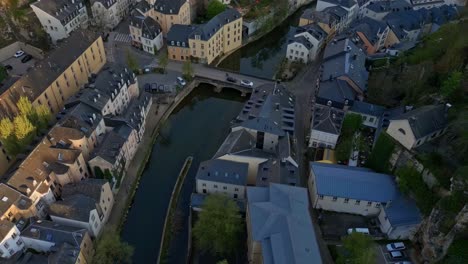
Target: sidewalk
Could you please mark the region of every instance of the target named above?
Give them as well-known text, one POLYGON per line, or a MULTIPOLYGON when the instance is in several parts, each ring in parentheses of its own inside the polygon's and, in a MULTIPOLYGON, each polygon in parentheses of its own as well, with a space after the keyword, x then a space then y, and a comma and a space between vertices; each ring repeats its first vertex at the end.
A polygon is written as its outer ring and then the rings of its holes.
POLYGON ((147 121, 144 135, 142 140, 139 144, 138 149, 128 168, 126 175, 121 183, 121 187, 118 192, 114 197, 115 201, 108 221, 107 226, 111 226, 113 229, 117 229, 123 220, 123 214, 127 209, 128 199, 134 198, 131 194, 133 185, 137 179, 139 170, 142 163, 146 157, 147 151, 153 147, 152 141, 153 139, 153 133, 166 111, 172 104, 161 104, 153 103, 146 119, 147 121))

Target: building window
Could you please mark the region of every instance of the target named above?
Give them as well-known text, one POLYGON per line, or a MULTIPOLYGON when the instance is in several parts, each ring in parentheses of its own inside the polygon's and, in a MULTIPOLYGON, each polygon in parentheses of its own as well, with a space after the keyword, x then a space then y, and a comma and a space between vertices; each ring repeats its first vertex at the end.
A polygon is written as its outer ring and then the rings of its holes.
POLYGON ((227 190, 227 186, 223 186, 223 189, 226 190, 227 190))
POLYGON ((234 194, 233 198, 234 196, 234 199, 236 199, 238 198, 238 194, 234 194))
POLYGON ((205 188, 204 190, 203 188, 203 193, 206 194, 207 193, 205 188))
POLYGON ((380 203, 376 203, 375 206, 376 208, 380 208, 380 203))
POLYGON ((214 188, 218 188, 218 186, 217 185, 213 185, 214 188))
POLYGON ((374 121, 374 117, 370 117, 369 120, 369 122, 373 123, 374 121))
POLYGON ((367 205, 367 206, 371 206, 372 204, 372 202, 368 202, 367 205))
POLYGON ((335 197, 337 196, 333 197, 333 201, 336 202, 337 201, 337 197, 335 197))
POLYGON ((318 197, 321 201, 322 199, 323 201, 324 197, 323 195, 319 195, 318 197))
POLYGON ((349 198, 345 198, 344 201, 344 203, 348 203, 349 202, 349 198))
POLYGON ((240 190, 237 188, 235 188, 234 191, 236 191, 236 192, 240 190))
POLYGON ((206 187, 206 183, 203 183, 202 186, 205 187, 206 187))
POLYGON ((355 205, 360 205, 360 200, 356 200, 355 203, 355 205))
POLYGON ((9 246, 8 242, 5 242, 4 247, 7 249, 9 249, 10 246, 9 246))

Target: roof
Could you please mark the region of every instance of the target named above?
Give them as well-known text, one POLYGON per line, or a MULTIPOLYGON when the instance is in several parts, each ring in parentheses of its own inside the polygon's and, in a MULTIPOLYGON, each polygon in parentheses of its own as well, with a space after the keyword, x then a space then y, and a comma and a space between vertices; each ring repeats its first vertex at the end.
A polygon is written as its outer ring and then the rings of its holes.
POLYGON ((59 247, 60 245, 65 243, 79 249, 81 245, 83 238, 87 232, 86 228, 75 227, 58 224, 54 222, 46 220, 38 220, 33 222, 28 226, 21 232, 21 236, 38 240, 40 240, 55 244, 55 247, 59 247))
POLYGON ((422 25, 424 21, 423 13, 412 10, 407 10, 400 12, 394 13, 390 13, 384 17, 384 21, 386 21, 389 26, 399 39, 406 38, 406 31, 420 30, 422 25))
MULTIPOLYGON (((65 106, 65 110, 59 113, 57 117, 59 125, 64 127, 73 128, 78 130, 82 132, 88 137, 97 129, 97 127, 103 118, 100 111, 95 109, 95 108, 83 103, 79 103, 72 106, 65 106)), ((81 100, 85 100, 84 96, 81 100)))
POLYGON ((168 46, 176 46, 189 47, 189 36, 195 31, 196 27, 196 26, 192 25, 188 25, 174 24, 170 29, 166 37, 167 41, 166 42, 168 46))
POLYGON ((111 131, 106 134, 101 144, 95 152, 95 157, 100 157, 107 161, 111 164, 115 164, 122 147, 128 139, 133 129, 126 124, 123 124, 111 131))
POLYGON ((334 80, 320 82, 319 90, 317 96, 326 100, 329 100, 345 104, 346 99, 350 102, 355 100, 356 96, 356 93, 350 85, 346 81, 338 79, 332 79, 334 80))
POLYGON ((254 148, 256 140, 253 136, 244 129, 239 129, 239 130, 231 132, 226 138, 213 157, 213 158, 217 158, 223 156, 227 154, 235 153, 240 151, 254 148))
POLYGON ((211 20, 204 24, 199 25, 192 33, 189 37, 191 39, 195 39, 195 36, 199 35, 201 40, 208 40, 219 30, 226 24, 234 21, 241 18, 240 14, 237 10, 232 8, 228 8, 211 19, 211 20))
POLYGON ((314 23, 299 27, 296 30, 296 34, 300 34, 305 32, 309 33, 312 37, 319 41, 321 41, 326 38, 327 34, 328 35, 321 27, 314 23))
POLYGON ((312 260, 316 263, 322 263, 314 229, 309 212, 309 202, 307 193, 307 189, 278 184, 272 184, 268 187, 248 187, 247 191, 249 218, 252 239, 261 243, 262 251, 263 263, 267 264, 280 263, 293 263, 297 264, 308 263, 312 260))
POLYGON ((81 194, 92 198, 97 201, 100 201, 100 199, 103 187, 106 184, 108 184, 108 180, 103 179, 88 178, 76 183, 70 183, 63 186, 62 193, 62 198, 65 199, 76 194, 81 194))
MULTIPOLYGON (((305 9, 300 18, 302 19, 313 20, 314 20, 315 16, 315 10, 312 8, 307 8, 309 9, 305 9)), ((316 12, 319 13, 321 12, 316 12)))
POLYGON ((381 116, 382 116, 385 111, 386 108, 382 106, 376 105, 370 103, 359 101, 355 101, 352 106, 351 105, 350 111, 358 113, 363 114, 380 117, 381 116))
POLYGON ((82 8, 86 8, 83 0, 41 0, 30 4, 40 9, 55 18, 59 20, 63 25, 67 24, 74 18, 80 14, 79 10, 82 8))
POLYGON ((126 83, 128 87, 128 85, 136 83, 137 79, 135 74, 130 70, 128 68, 121 65, 113 64, 106 64, 106 66, 99 72, 94 81, 89 85, 92 87, 94 86, 97 91, 101 94, 105 94, 113 100, 112 95, 113 93, 115 97, 126 83))
POLYGON ((141 12, 146 13, 149 9, 150 11, 151 7, 150 4, 146 1, 139 1, 135 3, 135 9, 139 10, 141 12))
POLYGON ((407 197, 402 194, 398 194, 390 204, 383 208, 385 212, 386 216, 392 227, 399 226, 418 224, 421 222, 422 218, 419 210, 416 205, 415 201, 407 197))
POLYGON ((347 38, 343 39, 334 40, 326 46, 324 54, 324 61, 322 65, 322 81, 328 80, 332 80, 339 77, 346 76, 356 85, 357 85, 362 92, 367 91, 367 85, 368 73, 365 67, 366 56, 363 50, 358 47, 351 41, 347 38))
POLYGON ((342 124, 344 117, 344 111, 340 109, 335 108, 328 106, 324 106, 319 104, 315 104, 313 112, 312 125, 312 130, 316 130, 336 135, 340 134, 342 124))
POLYGON ((162 34, 162 30, 160 24, 152 18, 149 16, 146 17, 133 15, 130 20, 130 26, 132 26, 138 28, 142 30, 142 36, 145 38, 150 39, 154 39, 160 34, 162 34))
POLYGON ((340 21, 344 19, 348 14, 349 12, 345 9, 339 6, 332 6, 324 9, 322 12, 326 13, 332 16, 336 21, 340 21))
POLYGON ((289 40, 288 42, 289 44, 296 43, 303 45, 306 49, 310 50, 313 46, 305 37, 301 35, 301 36, 294 37, 294 38, 289 40))
POLYGON ((366 7, 367 9, 371 10, 376 13, 397 12, 405 10, 409 10, 412 9, 412 5, 408 2, 404 0, 394 0, 392 1, 374 1, 376 2, 371 1, 366 7))
POLYGON ((15 206, 20 210, 25 210, 29 209, 32 204, 32 201, 27 197, 22 194, 16 190, 7 185, 3 183, 0 183, 0 215, 4 215, 9 208, 14 205, 15 206))
POLYGON ((350 8, 357 4, 358 3, 354 0, 319 0, 321 1, 333 4, 337 6, 341 6, 343 7, 350 8))
POLYGON ((62 243, 55 252, 51 253, 48 258, 50 263, 76 263, 78 259, 80 252, 80 247, 78 247, 71 245, 67 243, 62 243))
POLYGON ((433 23, 439 25, 441 25, 457 18, 459 14, 457 8, 453 6, 444 5, 437 7, 433 7, 430 9, 423 8, 416 10, 421 16, 422 17, 424 22, 427 23, 433 23))
POLYGON ((233 127, 242 127, 280 136, 284 136, 287 133, 294 133, 294 127, 295 123, 294 118, 294 112, 295 100, 293 95, 282 85, 269 84, 265 84, 255 89, 254 90, 250 98, 245 104, 243 109, 236 119, 233 127))
MULTIPOLYGON (((196 193, 192 193, 191 196, 190 204, 191 208, 194 208, 201 209, 205 200, 208 195, 200 194, 196 193)), ((233 201, 236 203, 239 208, 240 212, 245 212, 246 210, 246 206, 245 201, 237 199, 233 201)))
POLYGON ((409 123, 415 137, 417 139, 421 138, 446 127, 448 122, 447 117, 447 113, 446 106, 442 104, 434 105, 424 106, 411 111, 405 113, 399 116, 394 118, 393 120, 399 120, 406 119, 409 123))
POLYGON ((92 198, 82 194, 75 194, 69 196, 63 200, 57 201, 49 206, 49 213, 51 216, 55 216, 74 220, 88 223, 90 219, 89 217, 92 210, 97 209, 98 203, 99 202, 92 198))
POLYGON ((11 229, 15 227, 15 225, 14 223, 7 220, 0 220, 0 242, 2 242, 11 230, 11 229))
POLYGON ((161 13, 166 14, 178 14, 182 5, 186 3, 188 1, 184 0, 159 0, 154 2, 154 10, 161 13))
POLYGON ((94 3, 98 2, 102 4, 106 9, 108 9, 113 6, 113 5, 117 3, 117 0, 91 0, 90 3, 91 1, 91 6, 95 4, 94 3))
POLYGON ((353 167, 342 165, 327 164, 316 162, 310 162, 310 170, 314 172, 317 192, 320 195, 337 197, 368 201, 386 203, 394 199, 397 194, 398 190, 395 183, 390 175, 373 172, 372 170, 360 167, 353 167))
MULTIPOLYGON (((27 96, 32 101, 36 100, 80 55, 94 42, 100 37, 100 35, 91 31, 76 30, 71 33, 70 37, 64 40, 61 43, 58 48, 53 51, 43 60, 39 62, 8 89, 9 98, 16 98, 17 101, 21 96, 27 96)), ((36 2, 37 4, 44 1, 36 2)))
POLYGON ((374 44, 379 41, 379 37, 378 35, 382 34, 387 27, 388 27, 386 23, 378 21, 368 17, 365 17, 360 20, 356 22, 352 25, 350 30, 356 32, 360 32, 365 35, 366 39, 369 41, 373 44, 374 44))
POLYGON ((244 163, 218 159, 215 159, 201 162, 196 176, 196 180, 201 180, 231 184, 245 186, 247 182, 248 169, 249 165, 248 163, 244 163))

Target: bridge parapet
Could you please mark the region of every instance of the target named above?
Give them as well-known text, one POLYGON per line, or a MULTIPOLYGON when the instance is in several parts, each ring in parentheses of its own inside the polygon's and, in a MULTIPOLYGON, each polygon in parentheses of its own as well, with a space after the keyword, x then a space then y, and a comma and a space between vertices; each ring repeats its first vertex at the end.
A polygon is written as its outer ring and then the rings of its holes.
POLYGON ((205 83, 214 86, 214 91, 218 93, 222 92, 223 88, 235 89, 236 90, 240 92, 241 92, 241 96, 245 96, 248 94, 252 93, 253 88, 246 87, 242 86, 239 84, 232 83, 227 81, 223 81, 215 79, 212 79, 196 75, 194 79, 197 83, 197 85, 203 83, 205 83))

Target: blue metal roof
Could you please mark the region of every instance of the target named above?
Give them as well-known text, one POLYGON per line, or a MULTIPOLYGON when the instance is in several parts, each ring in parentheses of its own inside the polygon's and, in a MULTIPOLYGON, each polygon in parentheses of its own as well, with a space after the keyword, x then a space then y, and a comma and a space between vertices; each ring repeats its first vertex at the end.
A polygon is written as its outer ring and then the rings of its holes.
POLYGON ((370 103, 358 101, 355 101, 350 110, 354 112, 369 115, 375 116, 379 117, 382 116, 385 111, 385 107, 379 105, 375 105, 370 103))
POLYGON ((248 163, 244 163, 218 159, 215 159, 202 162, 201 161, 196 177, 197 180, 203 180, 238 185, 246 185, 247 181, 248 167, 248 163))
POLYGON ((338 197, 377 202, 388 202, 394 199, 398 191, 395 183, 390 175, 373 172, 372 170, 365 168, 345 166, 341 165, 327 164, 315 162, 310 162, 310 169, 314 172, 317 191, 319 195, 338 197))
POLYGON ((398 194, 388 207, 384 208, 388 220, 393 227, 398 226, 410 225, 415 224, 419 224, 422 220, 420 212, 414 201, 415 200, 410 199, 402 194, 398 194))

